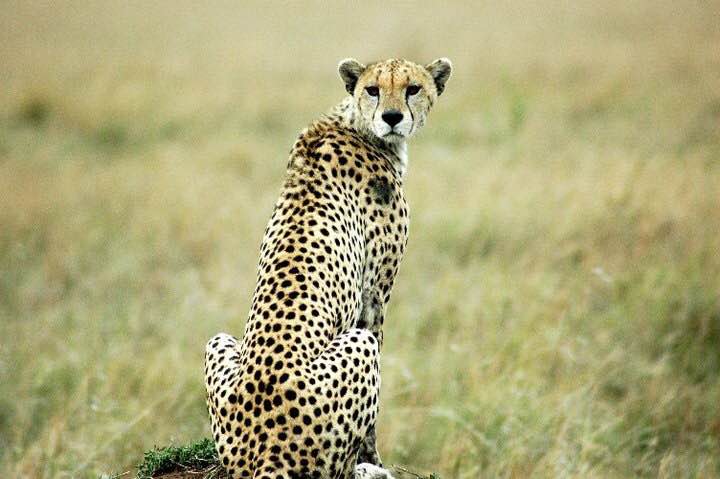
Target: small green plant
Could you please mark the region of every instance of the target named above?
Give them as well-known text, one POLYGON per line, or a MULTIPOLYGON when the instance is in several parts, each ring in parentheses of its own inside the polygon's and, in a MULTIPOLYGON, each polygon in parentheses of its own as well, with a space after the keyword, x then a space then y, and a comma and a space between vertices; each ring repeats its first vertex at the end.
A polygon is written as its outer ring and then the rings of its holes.
POLYGON ((411 470, 403 466, 394 465, 392 468, 397 473, 401 473, 402 477, 406 477, 410 476, 416 479, 441 479, 441 477, 434 473, 430 473, 429 475, 425 475, 411 470))
POLYGON ((206 472, 205 477, 216 477, 220 465, 212 439, 205 438, 199 441, 186 446, 170 446, 162 448, 158 448, 145 452, 143 462, 138 466, 137 479, 150 479, 164 473, 183 471, 206 472))

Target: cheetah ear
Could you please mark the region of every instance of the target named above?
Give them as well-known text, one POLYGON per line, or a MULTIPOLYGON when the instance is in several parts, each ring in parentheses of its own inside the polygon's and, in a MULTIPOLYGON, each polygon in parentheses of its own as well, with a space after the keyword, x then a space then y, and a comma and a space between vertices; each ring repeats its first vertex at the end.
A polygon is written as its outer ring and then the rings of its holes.
POLYGON ((344 82, 347 92, 352 95, 354 94, 354 90, 360 75, 362 74, 366 67, 355 59, 351 58, 347 58, 339 62, 338 69, 340 76, 344 82))
POLYGON ((425 66, 426 70, 430 73, 434 80, 438 95, 442 94, 444 90, 446 81, 449 79, 452 71, 452 62, 447 58, 440 58, 425 66))

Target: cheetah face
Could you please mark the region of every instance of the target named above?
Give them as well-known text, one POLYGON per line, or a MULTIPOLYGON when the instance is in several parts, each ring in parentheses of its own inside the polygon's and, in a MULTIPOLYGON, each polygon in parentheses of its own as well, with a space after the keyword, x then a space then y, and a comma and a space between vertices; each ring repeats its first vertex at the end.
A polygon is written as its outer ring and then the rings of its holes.
POLYGON ((366 66, 353 59, 346 59, 340 62, 338 68, 347 90, 353 97, 355 105, 355 128, 391 143, 399 143, 410 137, 424 125, 428 113, 437 98, 443 91, 452 70, 451 62, 445 58, 441 58, 424 67, 415 63, 404 60, 392 59, 366 66))

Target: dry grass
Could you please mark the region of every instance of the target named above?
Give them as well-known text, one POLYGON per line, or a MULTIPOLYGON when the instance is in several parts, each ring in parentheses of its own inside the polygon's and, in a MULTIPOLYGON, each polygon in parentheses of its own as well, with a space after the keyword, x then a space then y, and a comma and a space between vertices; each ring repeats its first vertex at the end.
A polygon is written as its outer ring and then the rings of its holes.
POLYGON ((700 1, 591 1, 541 3, 356 5, 168 2, 13 2, 0 13, 0 383, 0 475, 4 477, 90 477, 129 469, 151 446, 191 441, 209 433, 201 383, 204 341, 219 330, 241 333, 250 297, 259 242, 282 179, 287 151, 299 129, 343 94, 334 70, 336 61, 351 54, 365 60, 399 55, 421 60, 449 56, 457 70, 425 130, 412 145, 407 192, 412 212, 411 240, 390 308, 383 362, 383 400, 379 442, 387 462, 440 473, 443 478, 510 477, 720 477, 720 33, 716 3, 700 1))

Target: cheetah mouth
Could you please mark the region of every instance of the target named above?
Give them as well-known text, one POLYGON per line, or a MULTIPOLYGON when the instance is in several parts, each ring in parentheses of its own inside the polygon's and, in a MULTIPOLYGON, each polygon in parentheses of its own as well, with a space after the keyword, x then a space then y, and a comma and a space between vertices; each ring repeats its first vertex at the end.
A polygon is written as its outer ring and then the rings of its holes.
POLYGON ((406 136, 401 133, 395 130, 392 130, 387 133, 383 135, 383 138, 390 139, 396 139, 403 138, 406 136))

